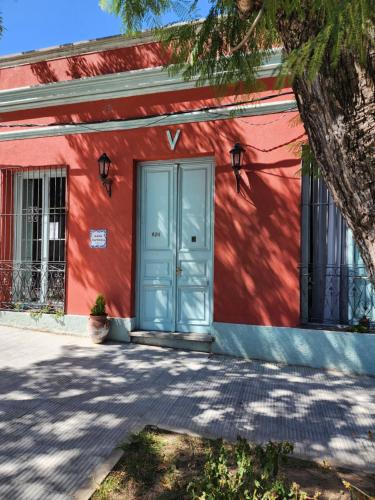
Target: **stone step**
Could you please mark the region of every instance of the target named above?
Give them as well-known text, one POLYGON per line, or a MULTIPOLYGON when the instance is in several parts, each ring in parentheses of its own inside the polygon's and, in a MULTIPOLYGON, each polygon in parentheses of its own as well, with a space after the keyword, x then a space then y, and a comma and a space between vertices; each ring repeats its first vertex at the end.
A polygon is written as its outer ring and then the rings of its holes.
POLYGON ((212 335, 208 334, 188 333, 183 333, 151 331, 133 331, 129 333, 132 343, 164 347, 169 347, 178 349, 205 352, 211 352, 211 346, 215 339, 212 335))

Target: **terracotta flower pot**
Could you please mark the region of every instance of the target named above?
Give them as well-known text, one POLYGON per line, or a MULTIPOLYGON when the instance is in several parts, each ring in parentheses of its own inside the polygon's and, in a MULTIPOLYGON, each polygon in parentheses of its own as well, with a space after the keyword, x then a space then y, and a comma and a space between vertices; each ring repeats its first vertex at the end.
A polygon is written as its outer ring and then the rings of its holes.
POLYGON ((107 315, 99 316, 90 315, 88 323, 88 331, 91 338, 94 343, 103 343, 107 337, 109 333, 109 321, 107 315))

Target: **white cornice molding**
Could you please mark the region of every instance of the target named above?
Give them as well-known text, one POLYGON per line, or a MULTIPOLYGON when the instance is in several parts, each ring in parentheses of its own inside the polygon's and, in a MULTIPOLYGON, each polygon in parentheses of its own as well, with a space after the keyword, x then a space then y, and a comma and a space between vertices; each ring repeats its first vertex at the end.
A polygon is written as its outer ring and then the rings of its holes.
POLYGON ((33 64, 40 62, 53 60, 92 53, 129 47, 151 43, 156 41, 155 36, 149 30, 134 37, 123 35, 118 35, 86 41, 82 41, 56 46, 9 55, 0 56, 0 69, 24 65, 33 64))
MULTIPOLYGON (((43 108, 55 106, 120 98, 190 89, 196 88, 196 80, 185 81, 181 75, 170 76, 162 66, 144 69, 96 76, 19 88, 0 91, 0 113, 4 113, 22 110, 43 108)), ((258 78, 266 78, 274 75, 281 62, 281 55, 278 50, 271 57, 267 63, 258 69, 258 78)))
POLYGON ((279 101, 222 108, 211 110, 200 110, 182 114, 162 115, 159 117, 141 118, 129 120, 117 121, 113 121, 91 124, 63 125, 54 125, 46 127, 38 127, 19 130, 6 131, 0 133, 0 142, 5 141, 57 136, 62 136, 76 134, 83 134, 99 132, 111 132, 119 130, 127 130, 141 128, 146 128, 171 125, 177 125, 188 123, 211 121, 245 117, 274 113, 287 112, 296 110, 296 101, 294 99, 279 101))

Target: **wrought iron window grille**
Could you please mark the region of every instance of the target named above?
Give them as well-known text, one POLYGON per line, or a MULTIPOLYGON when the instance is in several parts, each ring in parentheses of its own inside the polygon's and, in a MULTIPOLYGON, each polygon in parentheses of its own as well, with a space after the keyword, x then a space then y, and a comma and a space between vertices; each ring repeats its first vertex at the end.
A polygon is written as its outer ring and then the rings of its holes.
POLYGON ((332 325, 349 325, 356 324, 364 316, 369 319, 371 324, 375 324, 375 290, 367 276, 367 272, 353 238, 324 183, 323 179, 305 175, 302 180, 302 235, 301 245, 302 262, 300 268, 301 300, 301 324, 332 325))
POLYGON ((49 168, 15 167, 7 167, 0 168, 0 309, 5 310, 28 311, 43 308, 51 312, 64 310, 65 296, 66 244, 66 167, 49 168))
POLYGON ((357 323, 364 316, 368 318, 373 325, 375 321, 375 290, 366 274, 365 266, 356 267, 346 266, 317 266, 311 265, 300 268, 301 288, 301 305, 305 315, 302 319, 303 323, 327 325, 348 325, 357 323))

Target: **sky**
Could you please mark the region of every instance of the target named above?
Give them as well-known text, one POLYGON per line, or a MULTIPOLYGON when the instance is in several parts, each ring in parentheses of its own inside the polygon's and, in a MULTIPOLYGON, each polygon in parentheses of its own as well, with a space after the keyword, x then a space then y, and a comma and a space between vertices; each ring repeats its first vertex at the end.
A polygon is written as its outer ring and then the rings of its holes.
MULTIPOLYGON (((93 39, 118 34, 122 32, 121 20, 101 10, 98 4, 98 0, 0 0, 0 11, 5 29, 3 36, 0 40, 0 55, 16 53, 79 41, 93 39)), ((209 0, 199 0, 199 10, 202 16, 207 12, 209 0)), ((173 14, 167 14, 162 22, 172 22, 177 20, 173 14)))

